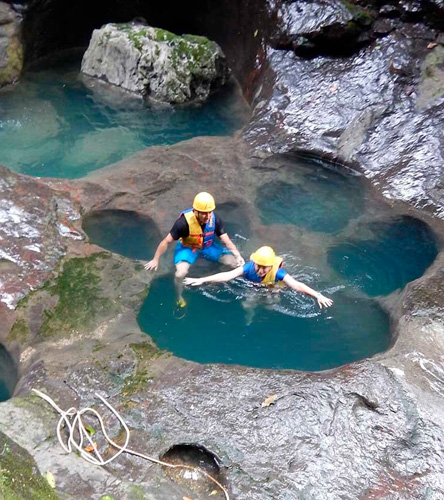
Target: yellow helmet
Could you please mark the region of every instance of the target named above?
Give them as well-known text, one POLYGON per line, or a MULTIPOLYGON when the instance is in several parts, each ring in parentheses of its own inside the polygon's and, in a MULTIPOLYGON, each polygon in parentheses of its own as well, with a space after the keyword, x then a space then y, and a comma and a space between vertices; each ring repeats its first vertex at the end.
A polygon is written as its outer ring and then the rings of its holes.
POLYGON ((250 260, 257 264, 261 266, 273 266, 276 258, 276 254, 272 248, 268 246, 263 246, 250 255, 250 260))
POLYGON ((199 192, 195 197, 193 203, 193 208, 200 212, 211 212, 216 208, 215 201, 212 195, 206 192, 199 192))

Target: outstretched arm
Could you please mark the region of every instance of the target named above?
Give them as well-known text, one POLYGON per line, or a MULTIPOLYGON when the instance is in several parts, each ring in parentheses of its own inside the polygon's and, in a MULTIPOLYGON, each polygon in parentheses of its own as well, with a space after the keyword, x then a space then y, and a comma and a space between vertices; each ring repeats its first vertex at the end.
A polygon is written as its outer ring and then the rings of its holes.
POLYGON ((219 238, 226 247, 231 251, 235 258, 238 266, 242 266, 246 263, 245 262, 236 246, 232 241, 228 235, 227 233, 223 234, 219 237, 219 238))
POLYGON ((232 270, 200 278, 185 278, 183 282, 187 285, 198 286, 204 283, 211 282, 226 282, 241 276, 243 273, 243 267, 239 267, 232 270))
POLYGON ((153 270, 153 271, 157 270, 159 264, 159 260, 161 256, 165 253, 169 244, 175 240, 173 238, 170 232, 160 243, 158 246, 154 256, 153 259, 146 264, 144 266, 146 270, 153 270))
POLYGON ((298 281, 293 278, 287 273, 283 279, 284 283, 294 290, 304 293, 313 297, 317 300, 320 308, 325 307, 329 307, 333 304, 333 300, 328 298, 324 296, 319 292, 317 292, 311 288, 304 284, 298 281))

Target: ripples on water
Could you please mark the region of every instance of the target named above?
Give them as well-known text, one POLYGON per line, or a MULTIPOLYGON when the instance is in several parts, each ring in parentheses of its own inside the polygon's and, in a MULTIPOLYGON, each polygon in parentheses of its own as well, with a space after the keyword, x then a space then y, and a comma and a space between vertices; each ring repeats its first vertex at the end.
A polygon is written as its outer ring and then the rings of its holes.
MULTIPOLYGON (((260 189, 257 203, 262 222, 275 227, 285 227, 285 231, 278 230, 279 238, 286 237, 276 242, 276 249, 284 258, 284 268, 297 279, 333 298, 334 307, 322 311, 310 297, 285 288, 279 293, 274 293, 241 279, 230 282, 186 288, 184 293, 188 304, 188 315, 180 321, 174 318, 174 294, 173 275, 155 279, 138 318, 142 329, 153 337, 157 344, 185 358, 201 362, 233 363, 259 367, 310 370, 327 369, 367 357, 387 349, 391 342, 388 316, 373 297, 390 293, 423 274, 435 257, 438 249, 433 233, 424 223, 410 217, 393 218, 365 193, 357 178, 341 177, 329 186, 316 186, 317 172, 313 171, 307 179, 307 166, 298 171, 297 165, 292 165, 295 186, 284 185, 278 180, 260 189), (313 243, 302 259, 299 255, 300 239, 313 243), (331 229, 326 238, 320 236, 321 223, 331 229), (307 193, 304 200, 297 199, 303 185, 307 193), (351 197, 345 204, 342 198, 344 194, 351 197), (321 196, 330 198, 326 203, 321 196), (273 189, 279 192, 273 197, 273 189)), ((96 218, 88 231, 94 242, 128 256, 150 259, 162 236, 156 234, 150 239, 150 229, 141 218, 125 221, 128 215, 115 215, 96 218), (146 251, 134 254, 127 249, 132 246, 146 247, 146 251)), ((252 251, 250 239, 253 235, 247 220, 244 229, 239 222, 245 220, 236 207, 225 207, 224 217, 231 234, 242 233, 242 237, 235 238, 246 257, 252 251)), ((223 266, 199 260, 190 270, 190 276, 208 275, 224 270, 223 266)), ((334 181, 336 174, 328 171, 328 176, 334 181)))
POLYGON ((304 370, 316 370, 327 369, 370 356, 387 348, 389 340, 387 333, 388 317, 375 301, 368 299, 348 296, 341 292, 335 293, 335 309, 320 311, 313 299, 286 289, 272 297, 261 290, 247 286, 242 280, 228 284, 216 284, 187 289, 188 315, 179 321, 173 317, 174 301, 173 275, 154 280, 148 297, 139 314, 139 322, 142 329, 152 335, 159 347, 167 349, 182 357, 200 362, 219 362, 269 368, 288 368, 304 370), (245 308, 246 304, 254 308, 252 316, 245 308))

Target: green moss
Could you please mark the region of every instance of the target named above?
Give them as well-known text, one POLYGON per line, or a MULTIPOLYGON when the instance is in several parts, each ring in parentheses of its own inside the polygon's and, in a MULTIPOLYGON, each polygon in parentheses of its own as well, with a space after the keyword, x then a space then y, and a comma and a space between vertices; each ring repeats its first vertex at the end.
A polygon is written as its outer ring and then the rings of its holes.
POLYGON ((342 0, 342 3, 347 9, 353 17, 353 20, 357 23, 363 26, 369 26, 376 19, 377 15, 376 11, 369 10, 362 7, 354 4, 347 0, 342 0))
POLYGON ((134 351, 137 359, 137 365, 134 372, 131 376, 125 378, 124 382, 124 386, 121 393, 123 397, 127 397, 144 390, 149 382, 152 378, 149 374, 149 367, 151 360, 155 359, 164 354, 170 354, 165 351, 157 348, 155 345, 148 342, 143 342, 138 344, 130 344, 130 348, 134 351))
POLYGON ((134 351, 139 362, 146 362, 159 357, 161 355, 167 353, 167 351, 160 349, 153 344, 148 342, 143 342, 136 344, 130 344, 130 348, 134 351))
POLYGON ((8 336, 8 340, 13 341, 17 341, 23 344, 28 339, 30 332, 29 327, 25 319, 22 318, 16 321, 13 325, 8 336))
POLYGON ((142 30, 136 31, 130 31, 129 30, 128 35, 130 39, 138 50, 141 51, 143 46, 141 39, 141 38, 145 38, 149 35, 148 34, 147 30, 143 29, 142 30))
POLYGON ((135 500, 143 500, 146 498, 145 495, 145 490, 142 486, 136 485, 133 485, 129 486, 130 497, 135 500))
POLYGON ((31 293, 29 293, 26 295, 18 301, 16 308, 16 310, 23 309, 28 305, 31 293))
POLYGON ((126 377, 124 381, 124 385, 122 389, 121 394, 123 397, 127 397, 144 390, 151 379, 148 375, 147 371, 143 370, 136 369, 136 371, 133 375, 126 377))
POLYGON ((179 36, 174 34, 174 33, 159 28, 155 28, 155 36, 154 40, 158 41, 159 42, 170 42, 175 41, 180 38, 179 36))
POLYGON ((98 340, 93 347, 92 350, 93 354, 95 352, 97 352, 105 348, 107 346, 98 340))
POLYGON ((17 80, 21 73, 23 66, 23 46, 18 38, 12 38, 7 49, 7 64, 0 72, 0 86, 11 83, 17 80))
POLYGON ((16 444, 6 436, 0 432, 0 497, 4 500, 26 500, 30 499, 41 500, 57 500, 59 497, 40 473, 32 457, 23 449, 16 444))
POLYGON ((96 254, 87 258, 75 258, 65 262, 62 272, 54 282, 44 287, 49 294, 58 296, 58 302, 52 311, 45 310, 45 319, 38 332, 43 336, 48 337, 63 333, 69 333, 87 328, 93 325, 97 319, 109 314, 114 308, 114 304, 112 300, 101 295, 100 283, 101 279, 100 270, 97 264, 98 259, 110 257, 105 254, 96 254))

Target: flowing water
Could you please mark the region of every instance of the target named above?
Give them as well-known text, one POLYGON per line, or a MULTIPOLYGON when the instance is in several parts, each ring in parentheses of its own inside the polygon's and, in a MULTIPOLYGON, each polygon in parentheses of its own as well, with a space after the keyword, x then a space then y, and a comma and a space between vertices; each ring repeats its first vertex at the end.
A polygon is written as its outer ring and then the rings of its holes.
MULTIPOLYGON (((284 159, 279 178, 265 184, 258 189, 256 203, 258 219, 263 228, 251 230, 250 221, 235 216, 240 212, 222 207, 221 214, 226 222, 227 229, 246 258, 260 244, 271 244, 284 259, 284 267, 291 275, 335 300, 333 307, 321 311, 312 298, 285 288, 276 293, 256 287, 244 280, 186 288, 187 315, 177 320, 173 313, 175 306, 173 274, 164 275, 154 280, 139 315, 141 329, 154 338, 159 347, 167 349, 182 357, 200 362, 219 362, 269 368, 287 368, 316 371, 330 368, 371 356, 388 348, 391 343, 388 315, 382 306, 385 296, 403 287, 409 282, 421 276, 434 259, 438 250, 436 238, 426 224, 412 217, 396 216, 368 193, 361 179, 299 161, 284 159)), ((126 230, 138 232, 120 239, 116 230, 104 231, 112 241, 112 251, 147 260, 151 258, 160 239, 149 224, 144 230, 131 214, 126 214, 126 230), (131 254, 127 248, 129 240, 146 242, 144 250, 138 249, 137 254, 131 254)), ((110 221, 109 215, 96 216, 94 223, 84 225, 93 242, 111 248, 110 242, 101 237, 100 221, 110 221)), ((190 276, 202 276, 223 270, 222 266, 199 260, 190 270, 190 276)), ((172 249, 162 258, 171 265, 172 249)))

